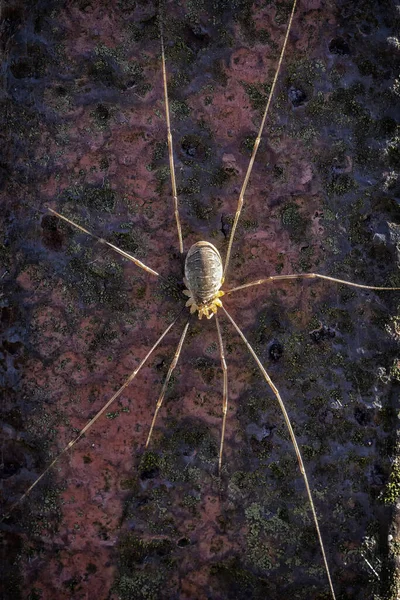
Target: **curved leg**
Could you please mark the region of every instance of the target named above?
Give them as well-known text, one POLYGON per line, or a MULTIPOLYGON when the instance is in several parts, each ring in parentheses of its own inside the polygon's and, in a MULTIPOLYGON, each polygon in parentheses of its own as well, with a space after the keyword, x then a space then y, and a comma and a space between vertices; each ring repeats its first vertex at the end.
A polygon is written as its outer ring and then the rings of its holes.
POLYGON ((34 488, 42 479, 55 465, 63 455, 73 447, 92 426, 98 419, 120 395, 133 380, 150 357, 162 340, 176 323, 180 315, 180 313, 171 324, 166 329, 147 353, 138 366, 131 374, 117 391, 104 405, 88 423, 84 426, 76 437, 68 443, 33 483, 29 487, 26 491, 10 508, 7 514, 3 515, 0 520, 1 523, 30 493, 34 488))
POLYGON ((160 34, 161 46, 162 62, 163 84, 164 93, 165 111, 167 127, 167 136, 169 159, 172 193, 174 204, 174 211, 176 222, 179 244, 179 250, 182 255, 183 251, 183 244, 180 220, 179 213, 177 193, 173 151, 173 144, 170 123, 169 103, 167 83, 164 43, 162 22, 162 18, 160 15, 160 34))
POLYGON ((218 337, 220 353, 221 366, 223 373, 223 399, 222 406, 223 418, 219 456, 218 471, 220 477, 221 474, 223 449, 225 432, 227 411, 228 395, 227 365, 226 364, 224 349, 220 326, 219 321, 217 314, 215 314, 218 337))
POLYGON ((229 240, 223 274, 223 278, 226 279, 226 274, 228 269, 232 246, 237 225, 239 220, 248 183, 252 170, 261 137, 272 99, 284 56, 291 27, 297 2, 297 0, 294 0, 289 20, 276 71, 274 76, 266 106, 257 137, 254 144, 248 167, 238 200, 238 204, 229 240))
POLYGON ((49 212, 50 212, 59 218, 63 220, 77 229, 90 236, 99 242, 106 245, 125 258, 135 263, 139 267, 147 272, 159 277, 159 273, 149 267, 128 253, 123 250, 92 233, 83 227, 79 225, 63 215, 48 207, 49 212))
POLYGON ((188 320, 182 334, 177 348, 170 366, 166 377, 159 397, 156 406, 153 418, 147 440, 145 446, 146 449, 150 442, 150 441, 155 423, 160 408, 161 408, 165 393, 172 374, 177 364, 180 355, 184 340, 186 336, 189 324, 188 320))
POLYGON ((291 280, 298 279, 321 279, 362 289, 387 291, 392 290, 400 290, 400 287, 386 287, 370 286, 362 284, 359 284, 316 273, 307 273, 303 274, 295 274, 272 276, 244 284, 225 291, 225 295, 227 295, 240 290, 270 282, 291 280))
POLYGON ((277 399, 285 420, 296 454, 300 471, 303 477, 310 505, 313 518, 319 541, 332 598, 334 600, 336 599, 326 555, 315 508, 308 480, 300 450, 294 432, 290 419, 283 401, 278 390, 272 381, 252 347, 236 323, 224 307, 222 309, 242 339, 258 366, 263 376, 277 399))

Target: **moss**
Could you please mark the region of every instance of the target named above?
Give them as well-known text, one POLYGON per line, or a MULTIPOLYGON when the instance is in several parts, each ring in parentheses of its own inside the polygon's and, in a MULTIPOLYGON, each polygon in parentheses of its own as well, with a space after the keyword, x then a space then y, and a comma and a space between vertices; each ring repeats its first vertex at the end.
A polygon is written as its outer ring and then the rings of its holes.
POLYGON ((108 304, 115 309, 121 309, 125 303, 125 294, 123 290, 122 279, 122 268, 120 264, 112 261, 102 264, 100 263, 90 262, 91 251, 87 250, 84 256, 74 256, 69 262, 66 271, 66 278, 68 286, 73 292, 79 291, 79 295, 82 301, 87 304, 100 303, 108 304))
POLYGON ((336 173, 331 176, 331 180, 327 183, 326 187, 327 193, 331 196, 335 195, 337 196, 341 196, 346 194, 357 189, 357 185, 355 181, 351 176, 346 173, 336 173))
POLYGON ((295 271, 306 272, 310 272, 312 268, 313 264, 314 249, 311 245, 306 247, 301 247, 300 251, 299 258, 295 266, 295 271))
MULTIPOLYGON (((118 545, 118 558, 120 574, 114 586, 114 592, 118 594, 121 600, 158 600, 161 596, 162 586, 166 583, 169 572, 173 564, 172 553, 172 542, 167 538, 142 539, 130 532, 122 535, 118 545)), ((173 590, 173 582, 171 577, 168 581, 168 589, 173 590)))
POLYGON ((211 185, 217 187, 221 187, 227 183, 231 177, 231 173, 226 169, 222 167, 216 169, 213 173, 211 177, 211 185))
MULTIPOLYGON (((184 457, 196 452, 199 460, 207 464, 214 463, 218 455, 218 445, 209 429, 204 422, 186 418, 185 422, 181 420, 173 426, 173 431, 170 435, 171 425, 168 429, 162 441, 163 448, 179 457, 179 460, 184 457)), ((173 456, 168 457, 165 453, 166 467, 169 477, 177 481, 196 480, 200 475, 195 468, 189 469, 187 464, 185 472, 177 471, 173 463, 173 456)))
POLYGON ((159 455, 152 451, 146 451, 143 455, 141 459, 140 464, 138 469, 141 477, 146 474, 147 475, 150 473, 158 473, 162 465, 162 460, 159 455))
POLYGON ((137 487, 138 483, 136 478, 130 478, 126 479, 122 479, 120 482, 120 486, 122 490, 130 490, 137 491, 137 487))
POLYGON ((390 505, 395 505, 399 502, 400 494, 400 460, 397 456, 393 463, 388 483, 384 492, 383 497, 384 503, 390 505))
POLYGON ((288 202, 280 211, 281 221, 282 225, 288 230, 290 238, 297 242, 298 242, 304 238, 306 233, 307 227, 307 222, 305 218, 301 213, 300 209, 296 203, 292 202, 288 202))
POLYGON ((64 202, 77 202, 89 208, 109 212, 114 211, 116 199, 116 194, 111 187, 109 182, 106 180, 102 186, 88 184, 76 185, 70 188, 68 188, 62 193, 61 197, 64 202))
POLYGON ((88 64, 88 73, 89 77, 102 83, 107 86, 113 87, 117 85, 118 77, 115 71, 114 67, 110 61, 103 57, 96 57, 88 64))
POLYGON ((190 201, 191 213, 195 215, 196 218, 200 220, 209 221, 215 213, 216 209, 215 204, 211 201, 205 202, 200 199, 194 199, 190 201))
POLYGON ((159 600, 161 588, 164 580, 159 572, 147 570, 148 572, 133 573, 128 575, 123 575, 119 577, 114 587, 114 590, 120 600, 159 600))
POLYGON ((167 181, 170 180, 170 170, 168 166, 164 166, 159 169, 158 170, 156 176, 157 181, 157 185, 156 190, 158 194, 162 194, 164 186, 167 181))
POLYGON ((211 384, 214 379, 216 366, 214 361, 210 357, 203 356, 196 359, 194 365, 195 369, 199 371, 203 379, 207 384, 211 384))
POLYGON ((99 167, 101 171, 104 171, 108 169, 110 165, 109 161, 107 157, 102 157, 100 160, 99 167))
POLYGON ((257 135, 248 135, 241 141, 240 146, 240 151, 242 154, 249 155, 252 153, 256 139, 257 135))
POLYGON ((353 244, 362 243, 367 243, 371 240, 371 235, 368 229, 368 224, 365 218, 364 212, 362 211, 363 203, 362 199, 357 199, 359 200, 355 201, 352 207, 349 218, 349 238, 353 244))
POLYGON ((190 114, 190 109, 188 105, 185 101, 182 101, 175 99, 170 102, 170 106, 171 112, 175 119, 179 120, 183 120, 187 118, 190 114))
POLYGON ((376 382, 375 364, 373 359, 365 359, 357 363, 353 363, 350 365, 345 365, 346 378, 352 382, 354 390, 358 391, 362 396, 366 396, 371 390, 376 382))
POLYGON ((108 126, 111 115, 110 109, 104 104, 98 104, 94 110, 90 114, 95 124, 98 129, 103 130, 108 126))
POLYGON ((118 544, 118 555, 120 567, 124 570, 132 570, 136 565, 145 563, 155 557, 160 558, 169 557, 173 547, 172 542, 168 539, 158 539, 158 538, 146 540, 140 538, 136 535, 132 533, 124 533, 118 544))
POLYGON ((243 565, 238 557, 233 557, 221 562, 218 562, 211 566, 210 575, 217 581, 218 588, 224 592, 226 598, 230 598, 233 600, 246 600, 251 597, 254 600, 263 600, 269 597, 272 590, 267 577, 257 576, 243 565))
POLYGON ((241 86, 242 85, 246 93, 249 98, 253 110, 265 110, 266 105, 271 86, 268 84, 252 84, 241 82, 241 86))
POLYGON ((173 274, 159 280, 161 280, 158 285, 156 295, 162 298, 168 298, 172 299, 176 302, 182 303, 185 298, 182 292, 184 288, 181 278, 176 278, 173 274))
POLYGON ((276 515, 267 514, 262 505, 253 502, 250 506, 245 509, 246 522, 247 526, 246 546, 246 557, 252 566, 263 571, 269 571, 273 566, 273 558, 274 552, 264 540, 264 535, 268 532, 273 535, 278 534, 287 539, 289 532, 289 525, 276 515))
POLYGON ((122 231, 113 233, 109 241, 123 250, 135 256, 135 258, 142 258, 146 256, 147 250, 142 228, 133 229, 132 224, 128 224, 130 231, 122 231))

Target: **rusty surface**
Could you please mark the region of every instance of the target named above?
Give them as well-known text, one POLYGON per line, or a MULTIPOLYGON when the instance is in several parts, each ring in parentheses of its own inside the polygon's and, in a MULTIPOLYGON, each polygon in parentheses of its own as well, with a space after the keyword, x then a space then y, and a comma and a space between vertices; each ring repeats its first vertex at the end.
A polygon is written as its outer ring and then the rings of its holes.
MULTIPOLYGON (((156 4, 122 0, 111 3, 82 1, 70 2, 2 3, 2 61, 1 260, 2 505, 4 514, 51 461, 122 384, 185 303, 169 178, 156 4), (159 281, 48 213, 46 204, 131 253, 164 276, 159 281)), ((116 599, 329 598, 328 586, 301 476, 278 408, 236 334, 222 319, 229 378, 229 404, 222 478, 216 475, 221 424, 222 376, 214 321, 191 321, 187 342, 167 393, 148 452, 144 448, 155 404, 185 322, 186 313, 113 407, 1 524, 3 539, 2 598, 116 599)), ((370 285, 398 285, 398 163, 395 4, 366 2, 358 9, 348 2, 300 1, 278 86, 250 182, 225 288, 273 274, 314 271, 370 285)), ((249 289, 224 298, 224 304, 244 331, 286 401, 307 466, 337 596, 342 599, 395 598, 398 538, 393 512, 400 485, 394 461, 398 402, 398 294, 360 292, 330 283, 299 283, 249 289)), ((164 28, 177 179, 185 250, 200 239, 211 241, 224 256, 239 193, 274 71, 290 8, 288 3, 238 1, 167 4, 164 28)))

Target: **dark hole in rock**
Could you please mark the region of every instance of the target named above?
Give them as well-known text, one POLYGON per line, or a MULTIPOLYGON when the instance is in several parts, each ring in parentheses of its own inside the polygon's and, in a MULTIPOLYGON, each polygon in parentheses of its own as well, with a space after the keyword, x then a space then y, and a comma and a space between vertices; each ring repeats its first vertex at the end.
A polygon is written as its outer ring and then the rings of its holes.
POLYGON ((320 327, 310 332, 309 334, 312 340, 317 343, 321 341, 323 341, 330 338, 334 338, 336 334, 335 330, 325 325, 321 324, 320 323, 320 327))
POLYGON ((147 497, 143 497, 137 500, 136 506, 139 507, 147 505, 149 502, 149 498, 146 496, 147 497))
POLYGON ((370 24, 366 23, 360 23, 358 27, 360 32, 365 35, 370 35, 372 31, 372 28, 370 24))
POLYGON ((278 165, 274 165, 273 169, 273 173, 275 177, 279 179, 280 178, 283 176, 284 172, 284 168, 278 165))
POLYGON ((0 164, 0 189, 2 189, 7 181, 11 178, 12 173, 12 169, 8 163, 6 162, 1 161, 0 164))
POLYGON ((67 95, 67 90, 63 85, 62 87, 61 85, 56 87, 55 91, 58 96, 63 97, 67 95))
POLYGON ((14 307, 2 307, 0 313, 0 322, 2 323, 6 326, 9 326, 16 321, 16 311, 14 307))
POLYGON ((10 354, 12 355, 16 354, 21 347, 23 345, 19 342, 10 342, 6 340, 4 340, 3 344, 3 348, 10 354))
POLYGON ((32 65, 29 60, 22 59, 17 62, 13 63, 10 68, 12 75, 17 79, 21 79, 35 76, 34 75, 34 70, 32 65))
POLYGON ((370 473, 370 477, 372 485, 379 486, 379 487, 383 486, 386 480, 386 477, 384 472, 382 468, 379 464, 375 464, 372 468, 370 473))
POLYGON ((155 363, 155 368, 159 371, 163 371, 166 364, 166 361, 163 359, 161 359, 156 365, 155 363))
POLYGON ((160 470, 156 467, 154 468, 143 471, 140 475, 141 480, 145 480, 152 479, 156 478, 159 474, 160 470))
POLYGON ((383 135, 388 135, 393 134, 396 130, 397 126, 397 122, 392 118, 388 116, 384 116, 378 123, 378 128, 379 132, 383 135))
POLYGON ((329 51, 333 54, 342 55, 346 55, 350 54, 350 48, 348 43, 341 37, 337 37, 332 39, 329 45, 329 51))
POLYGON ((17 473, 26 465, 26 461, 23 452, 16 445, 16 443, 10 442, 3 446, 2 451, 2 460, 0 466, 0 479, 6 479, 11 477, 17 473))
POLYGON ((184 537, 182 538, 180 538, 177 542, 177 546, 181 548, 185 547, 189 545, 190 545, 190 541, 188 538, 184 537))
POLYGON ((3 7, 2 12, 2 38, 5 44, 8 38, 12 36, 16 33, 22 22, 23 10, 22 6, 20 7, 11 7, 3 7))
POLYGON ((10 67, 11 74, 17 79, 32 78, 38 78, 44 75, 46 68, 46 58, 43 50, 39 45, 29 44, 26 50, 27 55, 12 63, 10 67))
POLYGON ((62 233, 58 230, 57 226, 58 220, 56 216, 50 215, 45 215, 42 220, 41 225, 43 230, 42 234, 42 238, 44 246, 52 250, 57 251, 61 249, 63 241, 63 237, 62 233))
POLYGON ((108 108, 102 104, 100 104, 96 107, 95 112, 96 118, 100 120, 101 121, 106 121, 109 119, 110 115, 108 108))
POLYGON ((298 107, 304 104, 307 100, 307 96, 303 89, 299 87, 295 87, 293 86, 289 88, 288 95, 290 101, 294 107, 298 107))
POLYGON ((268 354, 270 359, 275 362, 276 362, 282 357, 283 353, 283 345, 277 341, 273 341, 268 350, 268 354))
POLYGON ((88 68, 88 73, 89 77, 100 82, 106 86, 113 86, 118 84, 118 79, 117 75, 114 71, 114 68, 105 58, 101 57, 91 63, 88 68))
POLYGON ((184 153, 190 158, 194 158, 200 160, 204 160, 206 157, 206 148, 203 143, 200 137, 194 134, 188 134, 181 139, 181 147, 184 153))
POLYGON ((359 424, 364 426, 370 423, 371 421, 371 417, 369 413, 365 408, 356 406, 354 410, 354 416, 356 420, 359 424))
POLYGON ((209 44, 211 39, 210 34, 199 24, 197 24, 192 27, 187 27, 184 33, 187 45, 192 51, 197 53, 200 50, 206 48, 209 44))

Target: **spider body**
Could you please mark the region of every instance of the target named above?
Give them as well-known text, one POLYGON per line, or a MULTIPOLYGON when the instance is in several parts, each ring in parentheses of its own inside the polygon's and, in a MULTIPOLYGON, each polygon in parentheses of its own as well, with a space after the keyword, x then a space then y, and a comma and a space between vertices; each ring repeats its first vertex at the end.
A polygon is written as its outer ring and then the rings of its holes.
POLYGON ((186 257, 185 264, 185 277, 184 282, 188 289, 184 290, 184 294, 189 297, 186 306, 190 307, 191 314, 198 310, 199 320, 203 315, 210 319, 217 311, 218 307, 222 306, 220 298, 225 294, 220 289, 223 282, 223 269, 222 260, 219 252, 215 246, 209 242, 203 241, 199 241, 191 246, 186 257))

